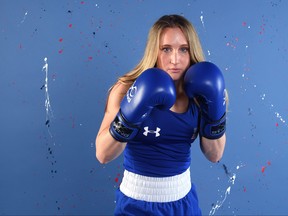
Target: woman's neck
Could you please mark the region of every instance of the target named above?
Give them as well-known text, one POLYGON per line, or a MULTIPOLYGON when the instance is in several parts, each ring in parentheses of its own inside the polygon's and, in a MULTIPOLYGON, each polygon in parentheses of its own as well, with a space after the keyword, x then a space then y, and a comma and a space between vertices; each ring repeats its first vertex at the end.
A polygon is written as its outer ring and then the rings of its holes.
POLYGON ((170 110, 177 113, 183 113, 187 111, 189 103, 189 100, 185 92, 183 85, 183 79, 181 80, 175 81, 176 95, 176 100, 174 104, 171 108, 170 110))

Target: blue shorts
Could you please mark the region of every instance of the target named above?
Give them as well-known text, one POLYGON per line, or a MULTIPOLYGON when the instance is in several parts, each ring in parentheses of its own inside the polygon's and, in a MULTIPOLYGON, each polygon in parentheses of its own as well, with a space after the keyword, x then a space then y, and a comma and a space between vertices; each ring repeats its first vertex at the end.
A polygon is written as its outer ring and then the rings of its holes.
POLYGON ((165 216, 174 215, 181 216, 201 216, 202 214, 198 204, 198 199, 195 186, 192 183, 192 187, 190 191, 186 196, 179 200, 171 202, 149 202, 138 200, 128 197, 122 193, 119 189, 116 192, 116 206, 114 214, 115 216, 119 216, 123 215, 128 216, 146 216, 150 215, 165 216))

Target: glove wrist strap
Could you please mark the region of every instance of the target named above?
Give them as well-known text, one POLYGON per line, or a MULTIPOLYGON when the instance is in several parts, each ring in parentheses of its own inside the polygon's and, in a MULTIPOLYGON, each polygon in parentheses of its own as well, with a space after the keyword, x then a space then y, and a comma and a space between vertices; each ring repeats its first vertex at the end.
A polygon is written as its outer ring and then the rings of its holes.
POLYGON ((217 139, 221 137, 222 137, 226 130, 226 113, 224 113, 224 115, 217 121, 210 121, 206 118, 202 116, 200 121, 200 136, 202 136, 209 139, 217 139))
POLYGON ((111 124, 109 131, 113 138, 118 141, 121 142, 126 142, 134 138, 137 134, 140 128, 135 125, 130 124, 126 121, 121 112, 120 110, 111 124))

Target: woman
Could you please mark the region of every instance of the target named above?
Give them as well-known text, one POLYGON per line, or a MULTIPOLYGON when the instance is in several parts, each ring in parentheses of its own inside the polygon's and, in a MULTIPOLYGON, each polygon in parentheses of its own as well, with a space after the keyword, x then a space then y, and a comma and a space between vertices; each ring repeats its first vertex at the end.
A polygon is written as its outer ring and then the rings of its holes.
POLYGON ((196 138, 199 131, 201 149, 207 159, 213 162, 219 161, 222 156, 226 142, 225 131, 225 112, 222 108, 218 108, 215 104, 226 104, 218 98, 212 98, 218 103, 212 103, 214 107, 207 108, 207 96, 194 92, 204 88, 204 95, 207 88, 201 86, 205 81, 201 74, 206 74, 202 69, 208 66, 199 64, 204 61, 204 56, 198 36, 191 23, 185 18, 179 15, 165 15, 155 22, 150 30, 144 55, 141 61, 133 70, 121 77, 110 90, 103 120, 96 138, 96 156, 100 163, 107 163, 116 158, 124 151, 124 176, 120 188, 117 192, 115 215, 201 215, 195 185, 190 182, 190 150, 191 144, 196 138), (163 90, 156 100, 148 98, 160 89, 163 90), (154 100, 153 105, 145 107, 147 101, 154 100), (151 81, 152 76, 157 74, 157 81, 151 81), (136 93, 137 88, 140 89, 140 84, 144 90, 136 93), (132 101, 135 94, 137 98, 137 103, 132 101), (142 110, 140 116, 135 110, 142 110), (173 87, 168 79, 172 79, 173 87), (135 111, 138 116, 137 121, 135 115, 135 111))

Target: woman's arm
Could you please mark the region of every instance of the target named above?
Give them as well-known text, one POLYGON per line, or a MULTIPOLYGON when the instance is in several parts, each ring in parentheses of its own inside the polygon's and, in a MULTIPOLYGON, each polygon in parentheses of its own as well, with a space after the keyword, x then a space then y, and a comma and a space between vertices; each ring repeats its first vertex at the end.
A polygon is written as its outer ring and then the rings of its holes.
POLYGON ((226 136, 224 132, 223 136, 218 139, 212 140, 213 139, 208 139, 204 137, 200 137, 200 146, 203 153, 208 160, 215 163, 219 161, 222 158, 224 151, 226 140, 226 136))
POLYGON ((122 143, 115 140, 111 135, 109 131, 110 125, 114 119, 120 108, 120 104, 122 99, 126 93, 129 87, 121 83, 117 83, 112 89, 108 97, 107 104, 104 116, 96 138, 96 157, 99 161, 99 162, 104 164, 110 162, 116 158, 122 153, 126 146, 126 143, 122 143))

